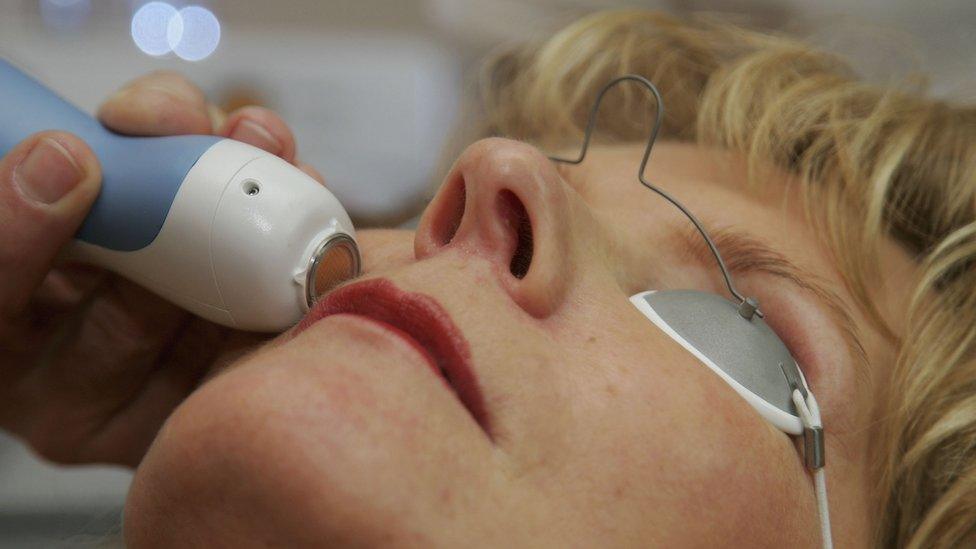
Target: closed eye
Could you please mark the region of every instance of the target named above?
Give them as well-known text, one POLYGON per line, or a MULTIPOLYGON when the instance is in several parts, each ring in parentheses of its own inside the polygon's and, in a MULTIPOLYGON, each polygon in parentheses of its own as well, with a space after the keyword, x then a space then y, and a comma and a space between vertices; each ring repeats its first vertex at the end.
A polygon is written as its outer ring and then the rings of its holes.
MULTIPOLYGON (((868 377, 868 360, 858 329, 848 308, 842 299, 814 275, 799 268, 782 254, 752 235, 729 228, 710 230, 710 235, 721 254, 730 272, 734 275, 747 275, 751 273, 770 275, 813 297, 828 313, 838 327, 856 367, 858 376, 863 380, 868 377)), ((675 232, 682 244, 681 248, 695 261, 707 269, 713 269, 718 277, 719 272, 713 256, 699 233, 691 227, 675 232)), ((796 339, 780 333, 785 342, 789 339, 796 339)))

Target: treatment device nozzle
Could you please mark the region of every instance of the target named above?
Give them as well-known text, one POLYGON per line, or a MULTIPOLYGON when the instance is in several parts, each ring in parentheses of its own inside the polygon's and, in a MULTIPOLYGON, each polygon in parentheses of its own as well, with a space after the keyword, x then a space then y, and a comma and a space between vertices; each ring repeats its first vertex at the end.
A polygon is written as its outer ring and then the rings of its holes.
POLYGON ((318 298, 331 290, 341 283, 359 275, 361 270, 361 257, 355 241, 348 235, 341 233, 335 233, 324 239, 312 255, 309 265, 306 282, 306 306, 311 307, 318 298))

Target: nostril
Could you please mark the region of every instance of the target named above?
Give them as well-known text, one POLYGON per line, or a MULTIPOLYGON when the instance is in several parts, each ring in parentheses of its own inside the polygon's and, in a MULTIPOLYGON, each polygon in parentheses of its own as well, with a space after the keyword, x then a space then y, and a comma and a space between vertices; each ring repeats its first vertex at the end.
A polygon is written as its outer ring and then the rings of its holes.
POLYGON ((527 274, 532 260, 533 250, 533 238, 531 222, 525 207, 516 194, 508 190, 502 190, 498 196, 498 206, 500 215, 515 232, 516 244, 510 263, 510 271, 513 276, 520 279, 527 274))
POLYGON ((447 194, 443 198, 446 202, 448 206, 443 209, 441 213, 441 218, 434 224, 435 230, 435 238, 440 246, 444 246, 450 243, 453 239, 461 223, 465 208, 466 196, 465 181, 460 178, 447 190, 447 194))

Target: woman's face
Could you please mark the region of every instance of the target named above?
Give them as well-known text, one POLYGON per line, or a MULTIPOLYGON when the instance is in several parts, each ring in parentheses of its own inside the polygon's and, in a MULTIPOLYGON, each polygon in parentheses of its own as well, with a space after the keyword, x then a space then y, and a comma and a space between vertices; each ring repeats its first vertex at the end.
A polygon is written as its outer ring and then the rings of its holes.
MULTIPOLYGON (((820 544, 814 490, 796 441, 770 425, 723 381, 649 322, 627 299, 647 289, 693 288, 725 295, 719 271, 685 217, 636 180, 641 147, 594 148, 580 166, 556 166, 535 148, 513 141, 488 138, 463 152, 415 231, 365 230, 358 234, 365 260, 365 274, 331 294, 303 323, 209 381, 180 406, 163 428, 136 475, 127 506, 125 536, 131 542, 309 545, 402 546, 683 546, 820 544)), ((646 176, 688 206, 714 234, 742 292, 759 298, 769 323, 796 356, 821 404, 827 436, 827 474, 834 536, 840 546, 865 544, 870 526, 867 439, 875 393, 891 364, 890 346, 858 310, 785 180, 760 194, 746 190, 743 165, 730 155, 681 144, 658 143, 646 176)), ((886 317, 895 319, 905 305, 891 297, 906 293, 912 263, 892 244, 882 250, 887 282, 875 290, 886 317)))

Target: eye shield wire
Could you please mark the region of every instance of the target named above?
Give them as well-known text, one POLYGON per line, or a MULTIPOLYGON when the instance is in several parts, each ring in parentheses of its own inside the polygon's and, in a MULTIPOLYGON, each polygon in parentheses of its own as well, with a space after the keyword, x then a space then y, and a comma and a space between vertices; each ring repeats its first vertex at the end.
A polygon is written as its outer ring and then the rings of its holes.
MULTIPOLYGON (((729 272, 716 246, 698 219, 676 199, 644 178, 645 169, 664 118, 664 103, 659 91, 649 80, 639 75, 629 74, 614 79, 601 89, 590 110, 581 150, 577 158, 572 159, 549 156, 550 160, 561 163, 577 165, 584 161, 596 123, 597 114, 604 96, 612 88, 621 82, 632 81, 641 85, 653 95, 657 106, 654 122, 643 154, 638 173, 638 179, 644 186, 658 194, 680 210, 693 224, 705 241, 716 260, 730 294, 739 301, 738 314, 747 320, 751 320, 754 315, 764 317, 755 298, 745 297, 736 290, 729 272)), ((819 407, 799 368, 793 361, 790 365, 779 364, 789 383, 791 391, 791 398, 803 424, 804 448, 804 465, 813 471, 814 482, 823 548, 829 549, 833 547, 826 487, 823 430, 819 407)))
POLYGON ((739 302, 739 314, 748 320, 755 314, 762 318, 764 317, 755 298, 745 297, 737 291, 722 257, 714 243, 698 219, 682 204, 671 195, 647 181, 644 176, 645 169, 664 118, 664 102, 658 90, 649 80, 641 76, 631 74, 618 77, 610 82, 601 89, 590 111, 581 150, 577 158, 571 159, 549 156, 550 160, 561 163, 577 165, 584 161, 596 123, 600 106, 605 94, 612 88, 623 81, 631 81, 639 83, 653 94, 657 106, 653 126, 648 139, 638 173, 638 179, 646 187, 658 194, 680 210, 693 224, 705 241, 716 260, 728 290, 739 302))

